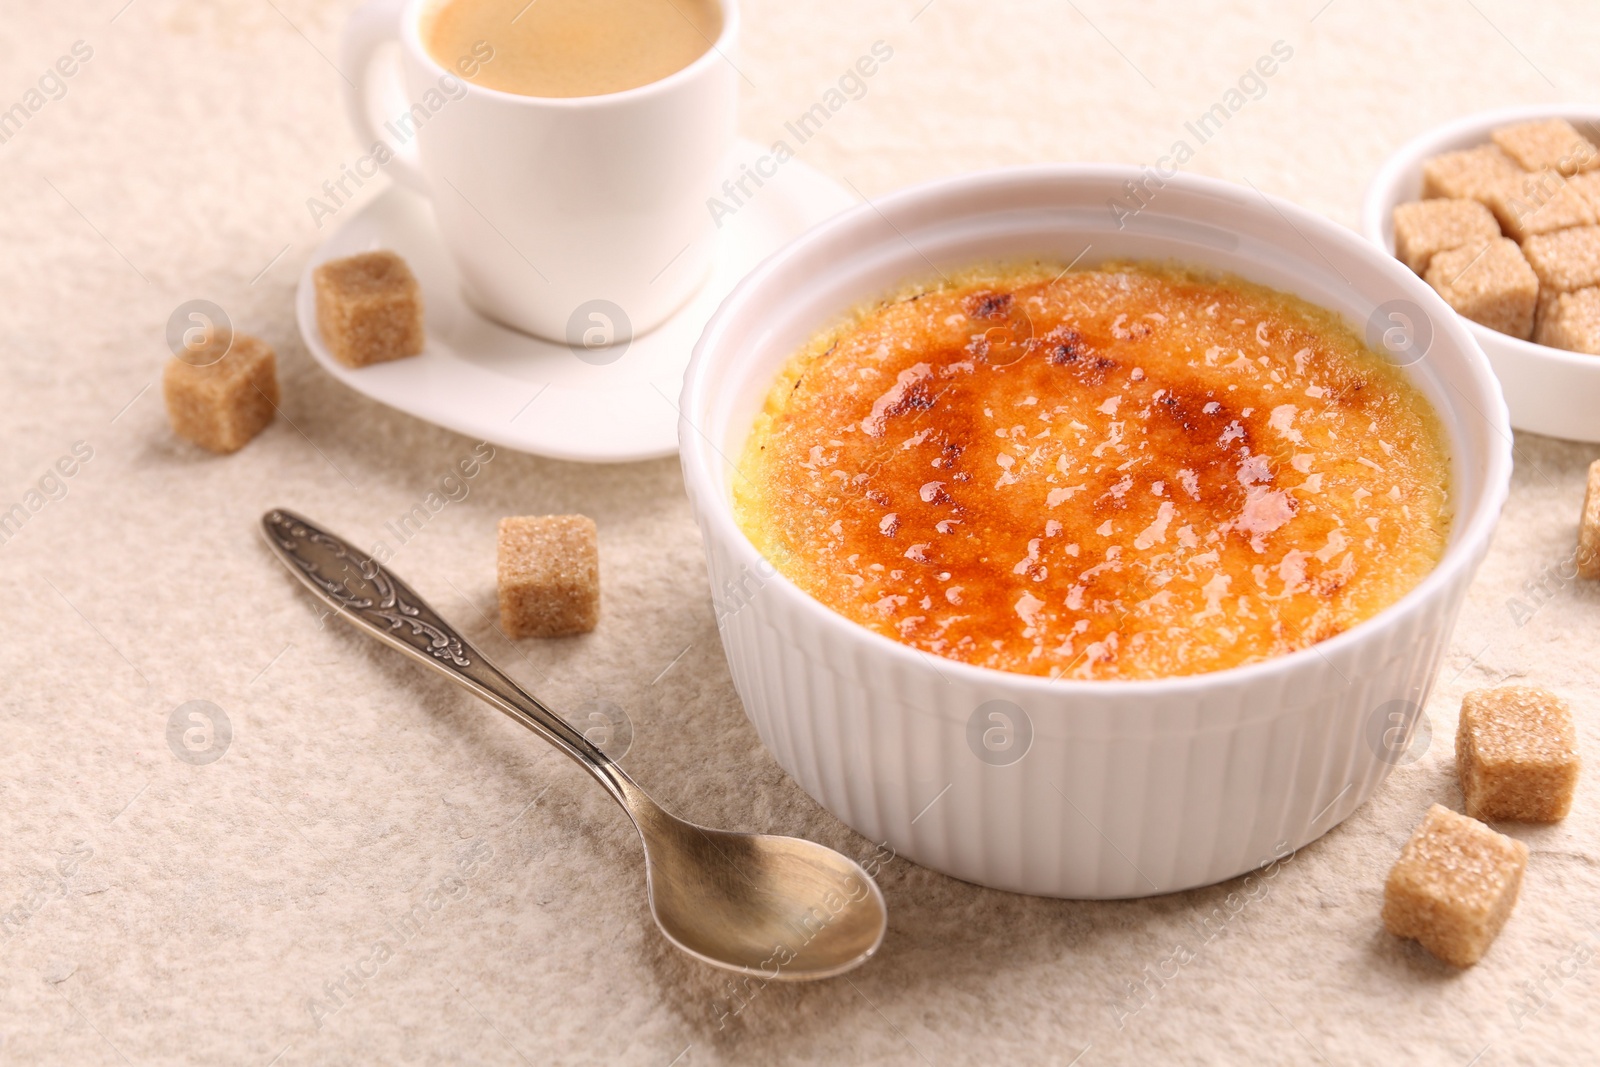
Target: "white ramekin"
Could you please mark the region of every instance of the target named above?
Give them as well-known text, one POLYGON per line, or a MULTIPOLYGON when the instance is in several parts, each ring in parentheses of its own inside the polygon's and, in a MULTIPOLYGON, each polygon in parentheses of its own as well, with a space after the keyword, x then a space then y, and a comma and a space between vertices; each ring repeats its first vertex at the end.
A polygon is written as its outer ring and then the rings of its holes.
MULTIPOLYGON (((1462 320, 1481 346, 1503 387, 1512 425, 1522 430, 1585 442, 1600 442, 1600 356, 1563 350, 1523 341, 1466 319, 1462 320)), ((1393 254, 1393 209, 1400 203, 1421 198, 1423 162, 1440 153, 1486 144, 1493 128, 1513 123, 1550 118, 1565 118, 1582 128, 1600 129, 1600 105, 1528 105, 1479 113, 1433 129, 1409 141, 1388 158, 1368 186, 1363 206, 1362 228, 1367 237, 1386 252, 1393 254)))
POLYGON ((1288 203, 1222 182, 1109 166, 1060 165, 989 171, 921 185, 857 207, 810 231, 758 266, 725 301, 698 343, 681 396, 680 447, 687 489, 703 537, 721 633, 736 687, 762 740, 808 793, 858 832, 921 864, 982 885, 1035 894, 1083 898, 1138 897, 1210 883, 1251 870, 1321 835, 1351 813, 1385 778, 1434 678, 1464 592, 1489 543, 1510 480, 1510 434, 1500 388, 1472 337, 1431 289, 1401 264, 1352 232, 1288 203), (868 631, 818 603, 774 571, 736 526, 729 502, 734 466, 758 408, 781 365, 813 332, 851 307, 932 270, 1021 255, 1044 255, 1088 265, 1110 258, 1174 259, 1221 269, 1304 297, 1359 324, 1406 321, 1421 337, 1406 372, 1437 408, 1450 444, 1456 521, 1444 560, 1415 590, 1381 615, 1307 651, 1213 674, 1140 682, 1051 681, 937 659, 868 631), (981 740, 992 726, 1002 754, 981 740))

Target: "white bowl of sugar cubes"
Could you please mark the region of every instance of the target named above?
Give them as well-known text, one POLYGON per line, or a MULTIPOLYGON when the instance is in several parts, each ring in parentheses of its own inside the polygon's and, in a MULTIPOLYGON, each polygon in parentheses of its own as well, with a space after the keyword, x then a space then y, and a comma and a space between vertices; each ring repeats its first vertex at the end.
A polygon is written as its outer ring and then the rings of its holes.
MULTIPOLYGON (((1502 386, 1513 426, 1519 429, 1577 441, 1600 442, 1600 105, 1540 105, 1479 113, 1421 134, 1390 156, 1368 187, 1361 226, 1367 237, 1417 271, 1459 313, 1486 354, 1502 386)), ((1397 312, 1392 325, 1407 332, 1431 330, 1418 311, 1418 322, 1397 312)))

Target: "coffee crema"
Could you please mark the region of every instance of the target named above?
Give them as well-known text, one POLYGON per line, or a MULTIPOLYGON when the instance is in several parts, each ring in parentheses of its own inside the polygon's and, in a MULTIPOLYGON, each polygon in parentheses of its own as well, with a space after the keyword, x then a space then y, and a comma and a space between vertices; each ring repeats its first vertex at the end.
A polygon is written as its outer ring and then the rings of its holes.
POLYGON ((722 12, 714 0, 445 0, 434 8, 421 27, 424 44, 433 59, 449 70, 481 40, 494 47, 495 63, 483 66, 470 80, 484 87, 527 96, 561 98, 609 94, 650 84, 686 67, 708 51, 722 30, 722 12))
POLYGON ((733 490, 736 519, 759 551, 809 596, 879 634, 934 655, 1006 671, 1083 679, 1146 679, 1216 671, 1279 656, 1330 638, 1394 604, 1438 563, 1450 532, 1449 462, 1437 416, 1401 371, 1370 351, 1339 317, 1292 296, 1232 278, 1167 266, 1119 264, 1077 271, 1035 263, 979 269, 871 306, 818 336, 779 374, 744 448, 733 490))

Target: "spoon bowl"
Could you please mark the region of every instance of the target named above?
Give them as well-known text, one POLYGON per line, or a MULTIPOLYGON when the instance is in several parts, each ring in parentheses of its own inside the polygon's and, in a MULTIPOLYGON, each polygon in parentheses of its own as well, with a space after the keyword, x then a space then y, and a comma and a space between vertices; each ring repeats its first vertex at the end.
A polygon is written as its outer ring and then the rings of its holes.
POLYGON ((311 592, 357 628, 451 679, 549 742, 588 771, 626 811, 643 839, 651 913, 665 937, 686 953, 713 966, 769 980, 808 980, 838 975, 864 963, 880 946, 887 924, 887 909, 877 884, 860 865, 835 850, 799 838, 712 830, 675 817, 650 798, 613 760, 486 659, 399 578, 339 538, 288 510, 276 509, 262 517, 267 543, 278 558, 311 592))
POLYGON ((876 883, 856 862, 820 844, 791 837, 721 831, 683 821, 652 805, 655 810, 636 822, 644 842, 652 913, 663 934, 683 951, 713 965, 768 979, 807 980, 841 974, 869 958, 881 944, 887 921, 886 907, 876 883))

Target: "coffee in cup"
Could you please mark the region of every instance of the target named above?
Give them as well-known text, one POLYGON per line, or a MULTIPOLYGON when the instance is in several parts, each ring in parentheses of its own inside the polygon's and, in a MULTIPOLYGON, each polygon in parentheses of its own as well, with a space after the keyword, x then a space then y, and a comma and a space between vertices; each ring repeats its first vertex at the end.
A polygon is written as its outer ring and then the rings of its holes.
POLYGON ((710 49, 722 30, 722 13, 715 0, 447 0, 432 11, 421 30, 427 52, 446 69, 481 40, 493 47, 496 59, 469 80, 483 87, 533 97, 574 97, 604 95, 648 85, 688 66, 710 49))

